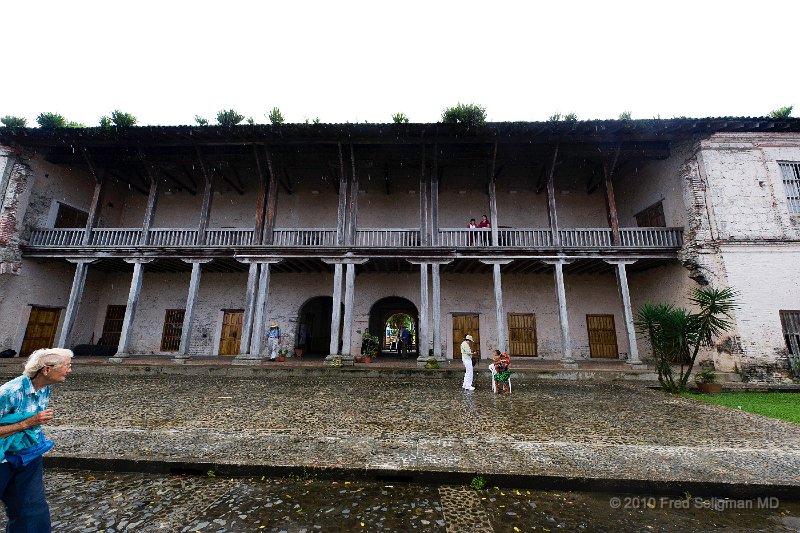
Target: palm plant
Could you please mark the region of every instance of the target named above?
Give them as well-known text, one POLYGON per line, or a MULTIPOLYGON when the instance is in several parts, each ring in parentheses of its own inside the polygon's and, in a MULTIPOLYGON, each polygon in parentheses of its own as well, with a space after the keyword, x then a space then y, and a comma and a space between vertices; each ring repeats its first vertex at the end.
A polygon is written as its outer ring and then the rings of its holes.
POLYGON ((701 346, 712 346, 714 338, 719 336, 732 327, 733 321, 732 313, 737 307, 736 298, 738 292, 731 288, 717 289, 708 287, 695 289, 690 294, 689 301, 698 308, 698 312, 692 312, 666 304, 657 304, 647 303, 638 311, 635 322, 636 329, 649 339, 656 364, 659 382, 664 389, 670 392, 680 392, 684 391, 701 346), (675 377, 673 367, 675 363, 679 363, 679 374, 675 377))

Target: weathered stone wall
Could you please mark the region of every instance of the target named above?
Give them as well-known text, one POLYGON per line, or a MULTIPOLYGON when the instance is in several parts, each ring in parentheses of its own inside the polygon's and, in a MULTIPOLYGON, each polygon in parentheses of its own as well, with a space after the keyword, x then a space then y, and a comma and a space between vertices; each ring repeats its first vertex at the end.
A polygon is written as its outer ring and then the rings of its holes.
MULTIPOLYGON (((762 379, 774 379, 776 369, 786 369, 786 349, 779 318, 779 311, 798 309, 797 254, 800 238, 800 217, 789 214, 778 161, 800 161, 800 134, 785 134, 717 133, 699 143, 696 158, 687 162, 686 187, 687 209, 690 215, 687 245, 683 254, 685 264, 692 266, 698 279, 719 287, 730 286, 740 291, 740 309, 735 312, 736 326, 730 337, 719 341, 717 351, 729 350, 741 357, 745 372, 753 371, 762 379)), ((787 375, 784 371, 778 373, 779 378, 787 375)))
POLYGON ((0 291, 6 282, 9 275, 18 274, 22 263, 20 245, 22 239, 23 227, 22 222, 26 214, 31 188, 32 174, 27 156, 9 147, 0 146, 0 291))

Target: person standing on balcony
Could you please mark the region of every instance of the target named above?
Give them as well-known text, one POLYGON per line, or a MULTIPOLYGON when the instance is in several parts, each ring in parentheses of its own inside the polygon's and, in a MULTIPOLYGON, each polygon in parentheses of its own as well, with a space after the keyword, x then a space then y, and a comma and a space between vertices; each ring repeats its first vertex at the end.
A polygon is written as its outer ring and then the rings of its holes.
POLYGON ((465 367, 465 373, 462 387, 466 390, 472 391, 476 390, 472 384, 473 382, 473 368, 472 357, 473 353, 472 346, 473 337, 471 335, 467 334, 460 347, 462 362, 465 367))
POLYGON ((270 326, 269 330, 267 334, 267 341, 269 356, 269 361, 276 361, 278 357, 278 351, 281 335, 281 331, 276 322, 273 321, 270 326))
MULTIPOLYGON (((473 230, 477 229, 477 226, 476 221, 473 217, 472 220, 471 218, 467 227, 469 230, 473 230)), ((473 231, 470 231, 468 237, 468 243, 471 247, 474 243, 473 231)))
POLYGON ((42 533, 51 532, 50 512, 45 496, 42 455, 53 446, 52 442, 45 439, 41 425, 52 421, 54 417, 53 410, 49 408, 50 386, 65 381, 71 372, 72 351, 58 348, 36 350, 29 356, 22 375, 0 386, 0 444, 6 456, 0 465, 0 497, 4 504, 8 520, 6 531, 21 531, 42 533))
MULTIPOLYGON (((491 229, 491 224, 486 214, 484 214, 481 219, 478 225, 478 229, 491 229)), ((482 245, 488 245, 489 241, 489 232, 481 232, 479 235, 480 240, 482 245)))

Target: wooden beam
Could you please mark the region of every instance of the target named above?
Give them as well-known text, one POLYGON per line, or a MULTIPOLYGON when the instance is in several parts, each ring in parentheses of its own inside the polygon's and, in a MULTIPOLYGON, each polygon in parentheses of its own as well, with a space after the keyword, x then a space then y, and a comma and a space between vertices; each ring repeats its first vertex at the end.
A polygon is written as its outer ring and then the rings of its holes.
POLYGON ((350 145, 350 152, 352 172, 352 180, 350 194, 350 213, 349 240, 348 244, 355 245, 356 241, 357 233, 358 205, 358 199, 359 189, 358 176, 356 170, 356 164, 354 154, 354 148, 352 142, 350 145))
POLYGON ((420 230, 420 245, 425 246, 429 245, 428 236, 428 230, 427 223, 428 219, 427 204, 427 197, 426 193, 427 187, 427 181, 425 176, 426 168, 426 145, 421 142, 421 160, 419 186, 420 208, 419 222, 420 230))
POLYGON ((103 175, 99 176, 99 180, 95 184, 92 200, 87 218, 87 222, 84 235, 81 243, 85 246, 90 244, 92 232, 98 223, 105 192, 105 171, 103 175))
POLYGON ((290 196, 293 192, 293 187, 289 173, 287 167, 283 165, 283 173, 284 179, 281 179, 280 182, 281 185, 290 196))
POLYGON ((390 175, 388 163, 387 161, 384 166, 384 177, 386 194, 389 195, 391 194, 390 181, 390 175))
POLYGON ((265 212, 266 195, 267 181, 263 171, 261 160, 258 154, 258 147, 254 143, 253 147, 253 157, 255 158, 257 171, 259 179, 259 190, 257 200, 254 235, 254 244, 258 245, 262 244, 265 212))
POLYGON ((555 148, 548 176, 546 191, 547 189, 548 212, 553 246, 559 247, 561 243, 558 231, 557 214, 555 199, 554 182, 554 175, 559 148, 558 143, 555 148))
POLYGON ((148 190, 143 188, 138 185, 134 183, 129 179, 127 179, 116 171, 112 169, 108 169, 108 173, 113 177, 119 181, 127 184, 131 188, 137 191, 146 196, 148 195, 148 190))
POLYGON ((276 214, 277 196, 278 192, 277 187, 277 179, 274 170, 270 151, 268 146, 264 146, 267 164, 267 168, 269 176, 269 182, 264 229, 262 244, 272 244, 273 240, 273 232, 276 214))
POLYGON ((90 172, 94 178, 96 183, 100 183, 101 177, 98 172, 94 164, 87 148, 84 146, 81 147, 83 156, 89 168, 90 172))
POLYGON ((497 142, 494 142, 491 164, 491 170, 489 184, 489 202, 491 221, 491 241, 493 245, 497 245, 498 241, 498 229, 496 193, 496 172, 495 174, 497 155, 497 142))
POLYGON ((196 186, 192 187, 186 183, 181 181, 172 174, 165 169, 162 168, 162 172, 166 178, 167 178, 180 188, 187 190, 190 194, 194 196, 197 194, 197 190, 196 186))
POLYGON ((438 219, 439 189, 438 147, 438 143, 434 143, 434 151, 433 168, 431 176, 431 199, 430 203, 431 217, 431 239, 430 244, 433 246, 437 246, 439 241, 438 226, 439 228, 438 219))
POLYGON ((241 195, 244 195, 244 190, 238 184, 233 181, 223 172, 221 168, 214 166, 212 170, 212 173, 219 176, 229 185, 237 192, 241 195))
POLYGON ((186 166, 181 164, 179 167, 185 175, 188 181, 193 187, 196 191, 198 189, 198 185, 191 173, 186 167, 186 166))
POLYGON ((139 245, 144 246, 148 245, 149 232, 155 217, 159 185, 159 176, 160 170, 156 167, 147 161, 144 152, 140 150, 140 157, 144 165, 150 179, 150 187, 146 209, 142 226, 142 230, 139 245))
MULTIPOLYGON (((339 185, 337 189, 338 197, 337 220, 337 246, 343 246, 347 240, 346 235, 346 215, 347 189, 348 183, 344 167, 342 148, 341 143, 338 143, 338 150, 340 170, 339 177, 339 185)), ((337 325, 337 331, 339 326, 337 325)))

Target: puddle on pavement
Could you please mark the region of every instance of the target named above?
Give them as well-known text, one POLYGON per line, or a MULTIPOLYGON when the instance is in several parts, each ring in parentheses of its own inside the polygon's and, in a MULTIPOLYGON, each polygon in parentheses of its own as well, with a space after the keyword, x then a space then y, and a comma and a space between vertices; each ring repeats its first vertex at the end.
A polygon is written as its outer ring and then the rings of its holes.
POLYGON ((282 479, 112 473, 47 469, 45 478, 54 531, 99 532, 139 531, 210 532, 295 532, 396 531, 455 532, 468 531, 525 532, 530 531, 577 532, 600 531, 689 532, 693 531, 778 532, 800 531, 800 503, 766 499, 736 500, 534 490, 488 487, 478 492, 467 487, 360 481, 350 482, 308 478, 282 479))

